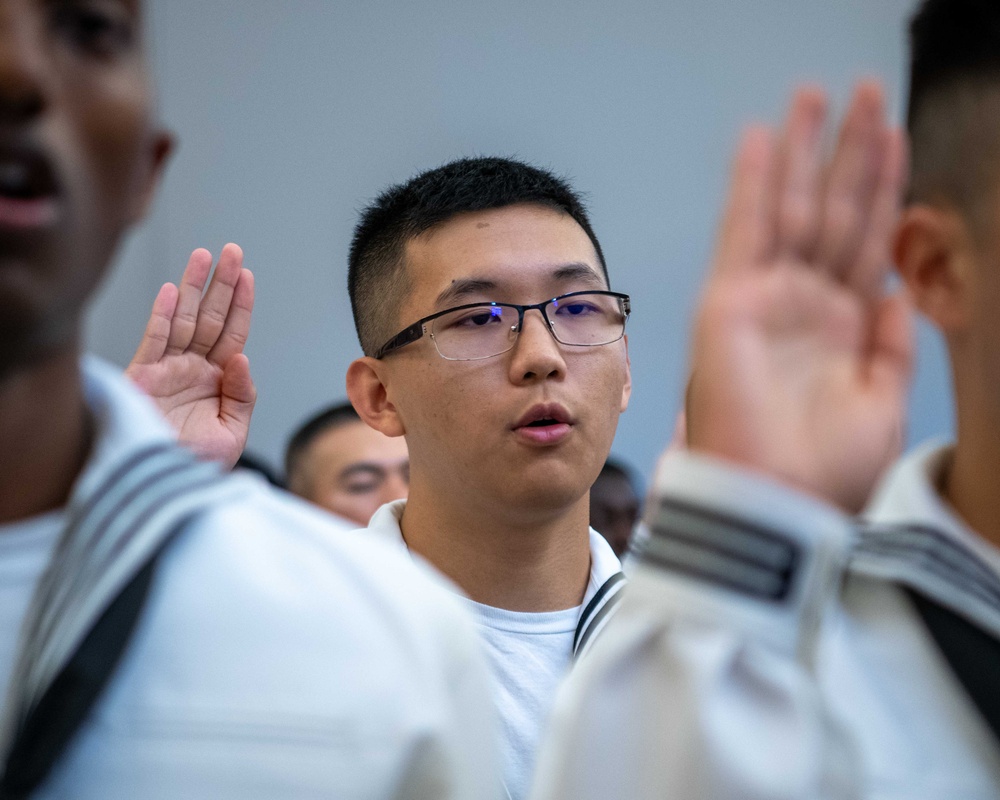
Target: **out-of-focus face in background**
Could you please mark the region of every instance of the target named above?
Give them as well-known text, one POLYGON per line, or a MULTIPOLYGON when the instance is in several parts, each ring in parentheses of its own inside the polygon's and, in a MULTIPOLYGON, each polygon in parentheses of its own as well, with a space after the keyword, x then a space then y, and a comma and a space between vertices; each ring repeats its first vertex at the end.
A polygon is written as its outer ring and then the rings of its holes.
POLYGON ((635 526, 641 514, 641 501, 627 473, 615 464, 611 463, 605 465, 590 491, 590 526, 603 535, 619 558, 623 556, 627 549, 635 526))
POLYGON ((369 427, 361 420, 346 420, 319 432, 307 443, 287 476, 288 490, 360 526, 366 526, 374 513, 383 503, 407 497, 409 485, 409 463, 406 442, 402 437, 391 438, 369 427))

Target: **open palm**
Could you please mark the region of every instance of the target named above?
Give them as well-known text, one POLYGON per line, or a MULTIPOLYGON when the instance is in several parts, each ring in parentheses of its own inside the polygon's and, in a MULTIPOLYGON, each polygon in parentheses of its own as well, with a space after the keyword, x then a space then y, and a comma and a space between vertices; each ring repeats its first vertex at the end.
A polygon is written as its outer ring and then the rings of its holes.
POLYGON ((179 286, 165 284, 156 297, 144 335, 126 374, 155 401, 182 441, 200 455, 233 466, 245 447, 256 394, 244 349, 250 325, 254 296, 253 273, 242 267, 243 253, 235 244, 224 246, 213 278, 202 296, 212 267, 212 255, 204 248, 193 251, 179 286))
POLYGON ((902 295, 886 295, 884 287, 905 167, 903 136, 884 123, 881 92, 875 84, 863 84, 857 89, 829 165, 821 157, 825 102, 819 90, 799 91, 780 137, 758 127, 745 134, 737 158, 715 263, 697 319, 689 407, 690 446, 771 475, 855 512, 867 499, 880 473, 897 454, 901 445, 906 395, 913 358, 909 305, 902 295))

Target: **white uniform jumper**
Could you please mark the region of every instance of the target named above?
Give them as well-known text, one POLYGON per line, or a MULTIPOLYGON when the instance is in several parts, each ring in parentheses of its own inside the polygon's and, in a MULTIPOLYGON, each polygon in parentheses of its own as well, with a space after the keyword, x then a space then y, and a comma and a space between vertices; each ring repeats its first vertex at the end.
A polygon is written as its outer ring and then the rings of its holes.
POLYGON ((680 453, 667 459, 659 472, 650 523, 653 533, 615 622, 569 681, 557 707, 548 748, 540 764, 537 798, 629 798, 635 800, 682 798, 858 798, 888 800, 1000 798, 1000 751, 994 734, 917 610, 923 604, 945 609, 1000 640, 1000 552, 973 533, 942 502, 934 488, 949 451, 925 447, 897 465, 873 503, 869 525, 859 527, 832 507, 717 461, 680 453))
POLYGON ((196 463, 172 442, 172 432, 146 399, 112 368, 91 360, 84 364, 87 403, 96 423, 96 442, 65 510, 0 527, 0 676, 10 687, 2 707, 6 752, 74 662, 74 651, 147 544, 154 548, 157 518, 188 496, 197 512, 168 537, 151 573, 145 603, 118 667, 34 798, 252 799, 446 797, 475 799, 493 796, 496 784, 487 672, 473 624, 442 582, 392 548, 343 533, 323 514, 249 476, 218 476, 213 466, 196 463), (159 491, 159 499, 135 514, 129 500, 159 491), (198 480, 164 491, 178 475, 194 475, 198 480), (201 491, 217 493, 206 507, 198 506, 201 491))

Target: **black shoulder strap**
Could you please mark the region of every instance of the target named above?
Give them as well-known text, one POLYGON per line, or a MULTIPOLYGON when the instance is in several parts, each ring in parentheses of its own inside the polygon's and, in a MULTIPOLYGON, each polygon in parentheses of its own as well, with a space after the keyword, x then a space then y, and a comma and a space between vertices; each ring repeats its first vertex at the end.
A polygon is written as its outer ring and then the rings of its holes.
POLYGON ((974 552, 955 538, 921 523, 879 526, 868 524, 860 527, 850 566, 852 572, 897 583, 903 588, 954 674, 1000 743, 1000 577, 974 552))
POLYGON ((172 443, 162 443, 137 452, 105 469, 100 477, 73 498, 67 511, 67 525, 50 563, 39 582, 23 626, 18 655, 4 711, 3 739, 6 751, 0 783, 0 800, 26 798, 43 782, 109 682, 131 639, 150 589, 159 555, 192 518, 220 498, 240 491, 245 482, 222 475, 217 465, 197 461, 192 454, 172 443))
POLYGON ((957 614, 910 588, 906 588, 907 593, 955 675, 993 732, 1000 743, 1000 641, 957 614))
POLYGON ((138 621, 148 593, 155 566, 155 556, 139 571, 102 615, 69 662, 50 685, 19 729, 9 751, 0 787, 0 800, 20 800, 29 796, 44 780, 105 687, 125 650, 138 621))

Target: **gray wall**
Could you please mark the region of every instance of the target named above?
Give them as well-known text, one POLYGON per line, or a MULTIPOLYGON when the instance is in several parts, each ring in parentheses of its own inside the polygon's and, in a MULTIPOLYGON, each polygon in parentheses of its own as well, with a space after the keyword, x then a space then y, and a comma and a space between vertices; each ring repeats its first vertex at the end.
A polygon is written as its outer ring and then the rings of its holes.
MULTIPOLYGON (((356 212, 379 188, 460 155, 514 154, 567 175, 589 196, 595 225, 609 260, 613 286, 633 295, 630 343, 635 388, 630 409, 622 418, 614 450, 648 474, 671 429, 685 378, 687 331, 711 241, 732 146, 742 123, 780 114, 792 84, 807 78, 828 86, 841 106, 855 77, 882 75, 897 113, 903 104, 904 24, 913 0, 545 0, 505 2, 434 0, 343 2, 328 0, 152 0, 154 59, 164 117, 181 141, 153 215, 121 251, 119 267, 91 314, 89 346, 120 364, 128 362, 159 284, 178 278, 191 248, 204 245, 216 252, 229 239, 242 244, 257 278, 258 301, 249 354, 261 395, 249 447, 277 462, 288 430, 315 407, 344 395, 344 369, 358 353, 346 290, 346 253, 356 212)), ((912 415, 911 441, 951 430, 951 410, 940 343, 925 328, 912 415)))

